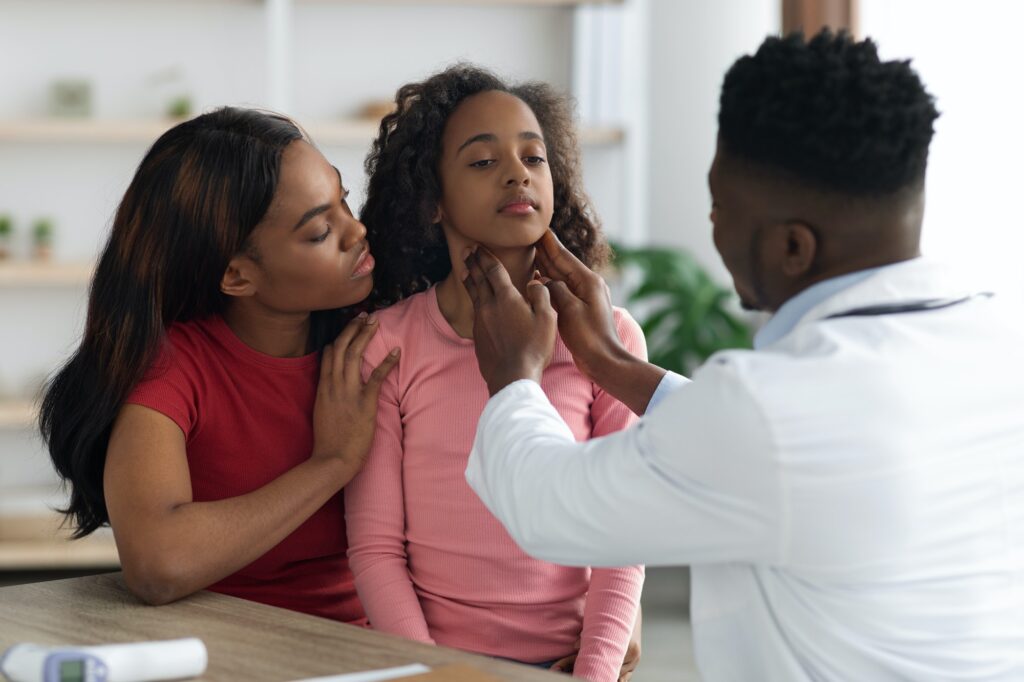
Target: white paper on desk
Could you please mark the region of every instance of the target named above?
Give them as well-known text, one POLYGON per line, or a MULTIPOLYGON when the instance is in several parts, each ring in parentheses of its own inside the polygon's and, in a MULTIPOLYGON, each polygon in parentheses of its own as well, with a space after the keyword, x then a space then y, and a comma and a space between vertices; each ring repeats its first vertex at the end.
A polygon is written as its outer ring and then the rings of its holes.
POLYGON ((405 666, 361 672, 311 678, 305 678, 293 682, 378 682, 430 672, 430 668, 422 664, 411 664, 405 666))

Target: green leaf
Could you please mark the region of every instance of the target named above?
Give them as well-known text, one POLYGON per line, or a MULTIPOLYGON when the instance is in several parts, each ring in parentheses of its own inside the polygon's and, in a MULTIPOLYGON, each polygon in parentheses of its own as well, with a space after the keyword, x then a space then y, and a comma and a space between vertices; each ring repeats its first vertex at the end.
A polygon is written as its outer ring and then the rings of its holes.
POLYGON ((733 314, 729 305, 736 294, 716 283, 689 253, 665 248, 649 247, 636 249, 613 244, 616 267, 622 270, 639 270, 640 280, 625 294, 628 304, 643 303, 644 314, 635 314, 647 338, 651 361, 667 369, 688 374, 708 357, 721 349, 750 347, 751 331, 744 321, 733 314))

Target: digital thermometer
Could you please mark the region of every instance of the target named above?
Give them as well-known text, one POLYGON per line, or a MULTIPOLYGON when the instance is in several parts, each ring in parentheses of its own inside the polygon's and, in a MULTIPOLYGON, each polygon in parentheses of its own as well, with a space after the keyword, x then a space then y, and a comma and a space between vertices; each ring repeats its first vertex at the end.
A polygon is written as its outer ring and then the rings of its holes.
POLYGON ((0 671, 11 682, 149 682, 197 677, 205 671, 207 664, 207 651, 202 641, 196 638, 93 646, 45 646, 33 644, 17 644, 8 649, 0 659, 0 671))

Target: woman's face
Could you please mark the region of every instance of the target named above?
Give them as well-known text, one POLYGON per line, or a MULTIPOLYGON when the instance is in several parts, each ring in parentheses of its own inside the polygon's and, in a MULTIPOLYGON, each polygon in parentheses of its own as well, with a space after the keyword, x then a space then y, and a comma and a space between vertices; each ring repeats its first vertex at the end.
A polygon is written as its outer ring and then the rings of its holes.
POLYGON ((553 184, 541 127, 529 106, 517 97, 501 91, 487 91, 467 98, 456 108, 447 121, 443 136, 440 169, 442 197, 437 211, 450 246, 481 244, 493 250, 528 247, 541 238, 551 221, 553 210, 553 184))
POLYGON ((374 262, 365 239, 366 229, 353 215, 346 201, 347 194, 338 170, 329 163, 317 149, 303 141, 294 141, 282 153, 279 183, 267 213, 251 235, 256 254, 252 269, 256 295, 268 308, 288 312, 301 312, 339 308, 356 303, 366 298, 371 291, 374 262))

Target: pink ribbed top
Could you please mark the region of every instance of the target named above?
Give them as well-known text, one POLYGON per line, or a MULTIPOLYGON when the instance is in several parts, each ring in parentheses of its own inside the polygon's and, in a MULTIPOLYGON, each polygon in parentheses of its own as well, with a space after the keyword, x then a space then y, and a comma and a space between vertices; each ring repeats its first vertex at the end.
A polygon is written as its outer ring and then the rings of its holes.
MULTIPOLYGON (((380 362, 392 347, 402 348, 401 362, 382 388, 376 436, 365 469, 344 489, 350 560, 358 593, 374 628, 414 639, 526 662, 550 661, 572 653, 577 638, 582 641, 574 675, 599 681, 616 680, 637 612, 643 579, 643 568, 598 569, 563 567, 526 556, 468 486, 464 474, 478 421, 489 395, 478 370, 472 340, 460 338, 439 312, 435 287, 378 313, 380 328, 365 354, 364 375, 380 362)), ((620 430, 636 419, 629 410, 582 375, 560 339, 541 385, 579 441, 620 430)), ((646 356, 643 334, 628 312, 615 310, 619 335, 632 353, 646 356)))

